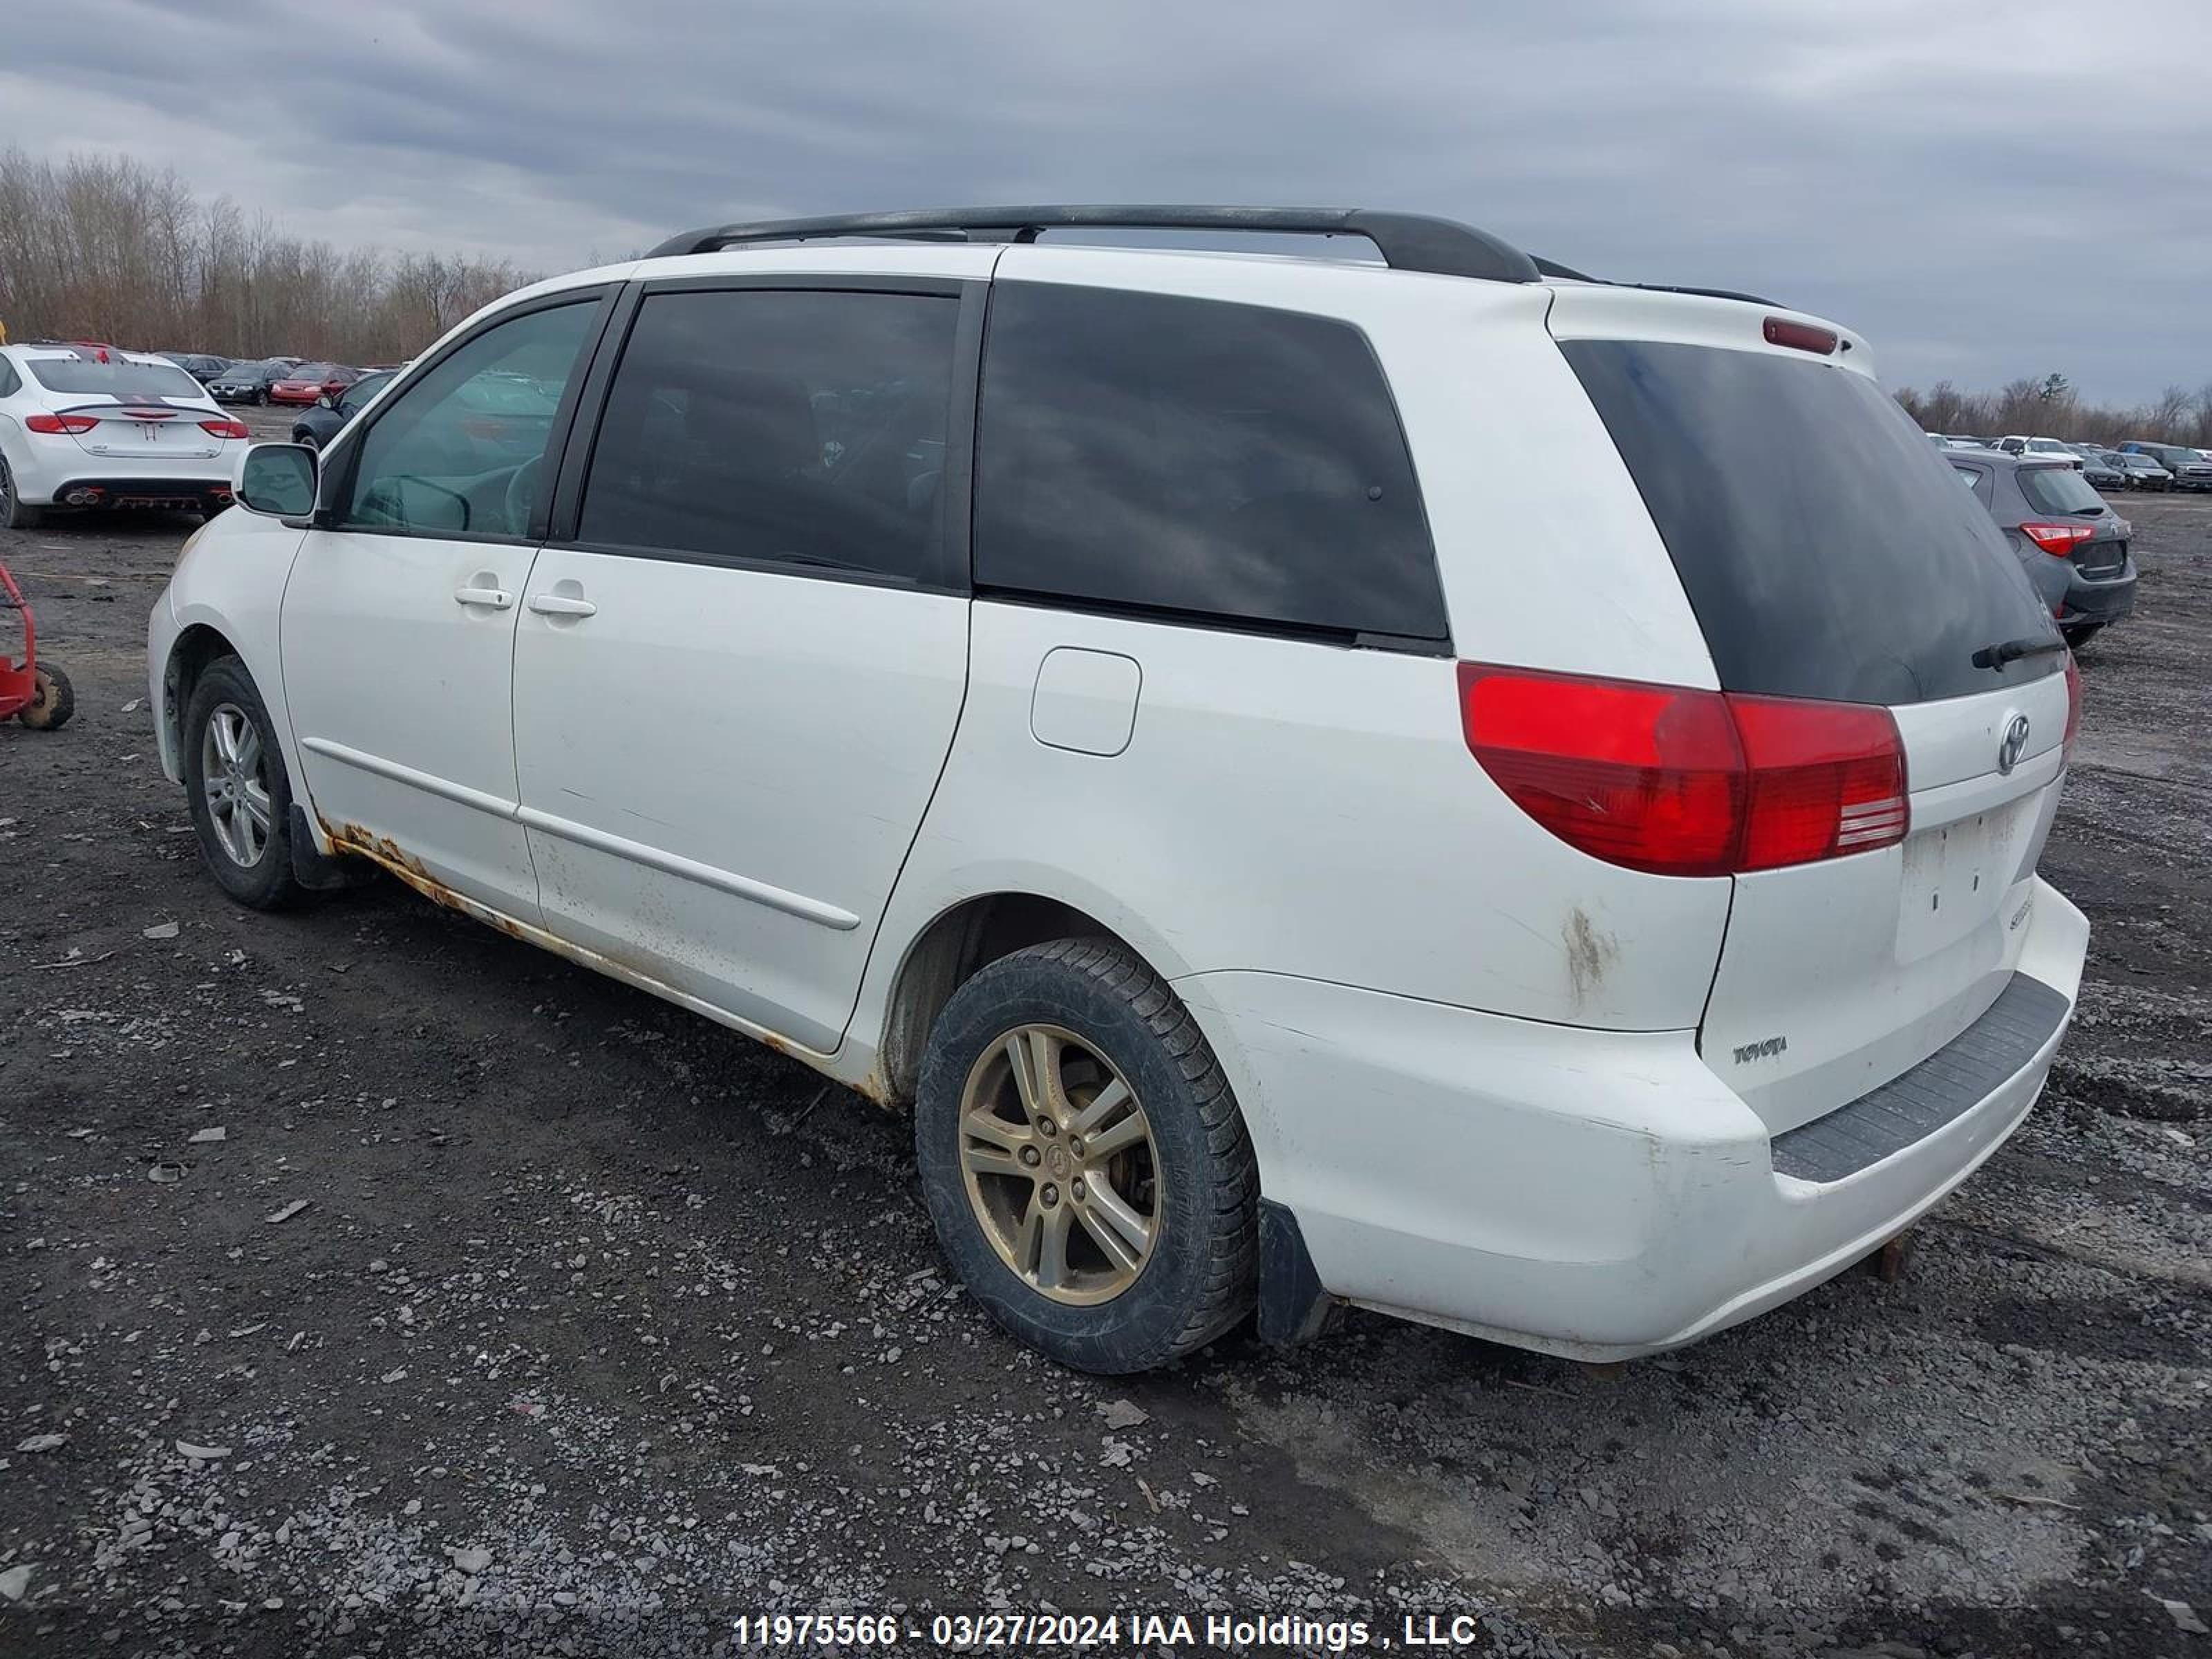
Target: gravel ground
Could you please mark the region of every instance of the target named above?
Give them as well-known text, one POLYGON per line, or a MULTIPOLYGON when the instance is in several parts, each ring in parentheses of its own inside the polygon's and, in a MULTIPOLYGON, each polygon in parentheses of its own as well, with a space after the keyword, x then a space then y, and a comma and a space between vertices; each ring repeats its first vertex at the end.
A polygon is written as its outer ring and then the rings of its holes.
POLYGON ((2087 728, 2045 867, 2095 924, 2081 1014, 2040 1110, 1978 1176, 1925 1224, 1898 1282, 1856 1273, 1697 1348, 1609 1375, 1361 1315, 1323 1344, 1279 1354, 1240 1337, 1171 1373, 1115 1386, 1060 1371, 1009 1344, 946 1279, 916 1192, 904 1124, 736 1036, 382 885, 283 918, 234 908, 201 872, 180 796, 160 777, 142 675, 143 623, 188 520, 90 520, 0 539, 81 699, 65 732, 0 738, 0 1653, 159 1654, 709 1653, 747 1612, 979 1607, 1358 1615, 1403 1648, 1402 1612, 1476 1614, 1475 1648, 1516 1654, 2211 1654, 2212 1455, 2212 999, 2206 984, 2212 928, 2212 498, 2127 497, 2144 580, 2137 617, 2087 650, 2087 728))

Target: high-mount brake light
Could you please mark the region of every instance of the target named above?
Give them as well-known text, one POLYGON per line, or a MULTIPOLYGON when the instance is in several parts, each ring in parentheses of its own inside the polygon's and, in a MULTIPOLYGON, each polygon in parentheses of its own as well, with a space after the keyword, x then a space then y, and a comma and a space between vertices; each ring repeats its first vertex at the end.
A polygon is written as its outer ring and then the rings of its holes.
POLYGON ((1909 817, 1904 748, 1893 716, 1884 707, 1754 696, 1464 664, 1457 670, 1463 731, 1471 752, 1510 799, 1552 833, 1595 858, 1658 875, 1714 876, 1776 868, 1877 849, 1903 840, 1909 817))
POLYGON ((1835 354, 1840 337, 1833 331, 1782 318, 1770 316, 1764 319, 1763 336, 1766 343, 1826 356, 1835 354))

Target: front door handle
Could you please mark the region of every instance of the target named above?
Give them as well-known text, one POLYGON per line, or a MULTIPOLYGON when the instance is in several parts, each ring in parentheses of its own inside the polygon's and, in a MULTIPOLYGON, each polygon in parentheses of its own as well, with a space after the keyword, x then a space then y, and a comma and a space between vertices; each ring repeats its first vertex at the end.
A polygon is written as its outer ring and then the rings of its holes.
POLYGON ((469 586, 455 590, 455 601, 465 606, 477 606, 502 611, 511 608, 514 603, 513 595, 505 590, 495 587, 469 586))
POLYGON ((587 617, 596 614, 596 605, 586 599, 555 592, 543 592, 532 596, 526 601, 528 609, 538 614, 568 617, 587 617))

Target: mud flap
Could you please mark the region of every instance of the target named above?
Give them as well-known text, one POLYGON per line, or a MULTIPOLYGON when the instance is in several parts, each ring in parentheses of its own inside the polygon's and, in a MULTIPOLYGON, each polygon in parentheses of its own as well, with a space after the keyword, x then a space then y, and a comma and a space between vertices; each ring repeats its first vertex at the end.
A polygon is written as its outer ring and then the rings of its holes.
POLYGON ((317 891, 337 890, 362 886, 371 879, 374 871, 362 860, 326 855, 317 848, 311 823, 303 805, 295 801, 291 805, 289 819, 290 861, 294 878, 302 887, 317 891))
POLYGON ((1329 1295, 1320 1281, 1295 1215, 1285 1206, 1263 1198, 1260 1203, 1260 1262, 1257 1327, 1259 1337, 1270 1343, 1286 1346, 1314 1340, 1332 1328, 1340 1317, 1343 1304, 1329 1295))

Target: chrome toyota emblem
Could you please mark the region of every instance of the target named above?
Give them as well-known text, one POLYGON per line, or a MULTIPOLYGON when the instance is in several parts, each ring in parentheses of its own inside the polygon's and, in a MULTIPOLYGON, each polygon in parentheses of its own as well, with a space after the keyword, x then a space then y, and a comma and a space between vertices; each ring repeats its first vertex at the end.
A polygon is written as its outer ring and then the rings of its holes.
POLYGON ((1999 773, 2008 775, 2014 770, 2025 750, 2031 732, 2030 723, 2025 714, 2014 714, 2008 724, 2000 744, 1997 759, 1999 773))

